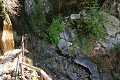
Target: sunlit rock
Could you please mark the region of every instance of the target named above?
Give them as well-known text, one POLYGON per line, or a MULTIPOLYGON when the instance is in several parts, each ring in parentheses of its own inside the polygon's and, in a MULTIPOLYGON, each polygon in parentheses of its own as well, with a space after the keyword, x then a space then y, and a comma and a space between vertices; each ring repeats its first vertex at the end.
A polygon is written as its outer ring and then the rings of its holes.
POLYGON ((63 53, 67 53, 65 52, 69 53, 70 45, 71 47, 72 43, 68 42, 63 39, 60 39, 59 42, 58 46, 59 48, 62 52, 63 53))
POLYGON ((74 19, 79 19, 80 18, 80 14, 71 14, 70 18, 73 20, 74 19))
POLYGON ((79 12, 79 14, 85 17, 86 16, 87 16, 86 10, 83 10, 79 12))
POLYGON ((120 31, 120 26, 119 28, 120 21, 114 16, 107 14, 109 13, 102 12, 101 13, 105 18, 107 21, 103 23, 109 35, 109 36, 113 35, 118 32, 120 31))

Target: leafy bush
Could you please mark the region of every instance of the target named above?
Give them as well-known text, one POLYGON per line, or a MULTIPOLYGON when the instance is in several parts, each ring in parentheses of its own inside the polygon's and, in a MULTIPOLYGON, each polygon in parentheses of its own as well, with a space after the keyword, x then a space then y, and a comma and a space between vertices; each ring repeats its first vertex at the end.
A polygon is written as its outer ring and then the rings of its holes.
POLYGON ((110 52, 119 53, 120 53, 120 44, 117 44, 114 48, 110 49, 110 52))
POLYGON ((46 8, 49 9, 48 5, 49 7, 49 4, 47 0, 46 1, 40 0, 34 0, 37 1, 32 3, 34 3, 33 7, 33 11, 31 11, 32 13, 28 16, 26 17, 29 19, 27 19, 30 26, 31 31, 36 35, 39 35, 36 37, 39 37, 43 39, 43 38, 45 34, 45 32, 47 28, 48 22, 46 20, 45 15, 45 11, 47 11, 46 8))
POLYGON ((102 23, 105 21, 104 17, 101 17, 103 16, 99 13, 98 12, 97 10, 92 11, 94 10, 90 11, 92 12, 90 16, 87 18, 86 19, 82 18, 75 20, 74 23, 78 26, 74 27, 73 25, 73 28, 75 28, 77 32, 78 35, 81 36, 79 35, 88 36, 97 40, 97 39, 101 39, 104 38, 107 33, 106 32, 104 27, 102 23))
POLYGON ((0 4, 1 4, 3 0, 0 0, 0 4))
POLYGON ((62 23, 61 25, 61 21, 62 17, 60 16, 58 16, 55 20, 54 18, 48 30, 48 35, 46 35, 45 40, 46 38, 49 42, 50 40, 50 43, 55 44, 57 44, 59 40, 59 33, 63 31, 65 27, 62 23))
POLYGON ((90 43, 90 39, 94 41, 94 40, 98 40, 103 39, 101 40, 105 39, 106 35, 107 37, 107 32, 103 25, 103 22, 107 22, 109 21, 105 19, 100 13, 98 9, 99 9, 99 7, 98 3, 94 2, 90 8, 89 7, 88 13, 89 11, 88 15, 89 14, 85 19, 84 15, 83 18, 81 15, 80 19, 73 20, 72 23, 73 24, 75 25, 72 25, 72 28, 76 30, 76 33, 78 37, 78 39, 81 44, 80 46, 82 46, 83 50, 82 48, 82 53, 86 54, 90 53, 91 49, 92 51, 92 45, 94 45, 90 43))
MULTIPOLYGON (((120 68, 119 66, 118 68, 118 71, 113 70, 112 73, 112 74, 115 79, 116 80, 120 80, 120 76, 119 78, 120 74, 119 72, 120 68)), ((118 65, 120 66, 120 64, 118 65)))
POLYGON ((82 48, 81 53, 86 54, 90 53, 93 48, 91 43, 90 42, 90 41, 83 37, 80 37, 82 38, 78 38, 82 41, 80 42, 82 46, 82 48))
POLYGON ((107 36, 107 32, 103 25, 103 22, 108 21, 103 18, 105 17, 101 17, 103 16, 99 13, 98 12, 97 10, 92 10, 89 12, 91 12, 89 17, 85 19, 86 18, 81 18, 73 21, 76 26, 72 26, 72 28, 76 30, 77 35, 80 42, 81 44, 82 42, 82 46, 83 48, 82 53, 87 54, 92 50, 92 43, 91 45, 89 40, 91 39, 92 40, 106 39, 104 38, 107 36))

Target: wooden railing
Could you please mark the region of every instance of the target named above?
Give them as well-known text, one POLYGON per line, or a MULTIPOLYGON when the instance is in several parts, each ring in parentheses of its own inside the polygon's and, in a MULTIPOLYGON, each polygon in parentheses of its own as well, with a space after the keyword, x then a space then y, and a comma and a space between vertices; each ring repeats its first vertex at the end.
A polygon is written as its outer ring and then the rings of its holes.
POLYGON ((22 63, 22 65, 23 65, 30 68, 35 70, 40 73, 40 80, 53 80, 45 73, 47 72, 45 72, 41 69, 27 64, 26 63, 22 63))
MULTIPOLYGON (((21 65, 23 65, 30 68, 35 70, 40 73, 40 80, 52 80, 42 69, 32 66, 28 64, 24 63, 24 46, 25 48, 24 41, 24 36, 26 35, 23 35, 22 38, 22 54, 23 60, 21 65)), ((21 66, 22 70, 22 72, 24 72, 23 66, 21 66)), ((23 74, 24 76, 24 73, 22 73, 23 74)))

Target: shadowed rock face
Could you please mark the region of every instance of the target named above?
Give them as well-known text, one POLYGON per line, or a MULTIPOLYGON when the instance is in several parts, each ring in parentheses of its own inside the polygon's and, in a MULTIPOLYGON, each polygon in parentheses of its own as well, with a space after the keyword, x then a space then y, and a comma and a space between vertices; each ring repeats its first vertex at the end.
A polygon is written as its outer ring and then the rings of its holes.
MULTIPOLYGON (((72 60, 70 56, 68 57, 62 55, 58 52, 57 52, 55 48, 49 44, 46 43, 36 39, 32 38, 33 40, 33 44, 32 46, 34 50, 33 52, 34 64, 35 65, 38 67, 40 67, 44 70, 45 70, 46 73, 51 76, 53 80, 88 80, 90 77, 91 76, 91 77, 95 77, 99 75, 95 73, 96 71, 96 66, 93 64, 92 63, 92 61, 90 65, 89 63, 88 65, 86 64, 90 62, 88 61, 90 60, 83 60, 86 59, 87 58, 81 58, 83 59, 82 61, 84 65, 81 66, 87 66, 88 69, 89 67, 89 71, 90 70, 89 72, 87 72, 84 68, 79 65, 79 61, 78 59, 78 64, 73 64, 75 63, 70 60, 72 60), (91 64, 95 68, 91 69, 90 68, 92 67, 90 66, 91 64), (93 72, 93 75, 89 74, 89 73, 91 71, 92 74, 93 72)), ((97 80, 99 80, 98 78, 97 80)))
POLYGON ((100 80, 100 76, 98 72, 97 65, 93 63, 93 62, 88 59, 83 59, 85 58, 81 59, 83 58, 77 56, 74 60, 75 63, 80 65, 88 69, 89 69, 90 73, 91 73, 90 78, 93 80, 100 80))
MULTIPOLYGON (((37 39, 33 39, 33 44, 31 48, 29 49, 33 50, 34 55, 33 53, 32 55, 34 60, 34 64, 37 66, 42 67, 46 72, 52 76, 53 80, 88 80, 89 75, 88 72, 84 71, 84 69, 78 65, 74 64, 74 65, 72 64, 70 59, 72 58, 68 57, 70 58, 60 55, 56 50, 54 47, 41 41, 37 39), (74 77, 72 76, 73 74, 74 76, 74 77)), ((26 25, 25 16, 22 16, 17 18, 20 18, 18 19, 13 20, 18 22, 16 23, 17 29, 17 34, 18 32, 21 36, 23 31, 24 32, 27 33, 29 28, 27 25, 27 29, 25 25, 26 25)), ((47 18, 50 18, 52 16, 51 20, 53 18, 54 12, 51 12, 51 15, 49 14, 47 14, 51 16, 47 16, 47 18)), ((63 7, 61 7, 61 12, 64 8, 65 10, 65 6, 70 6, 68 5, 63 5, 63 7)), ((57 6, 52 8, 58 9, 58 5, 54 5, 52 6, 57 6)), ((23 12, 24 12, 22 8, 22 13, 20 14, 25 15, 23 12)), ((117 42, 112 39, 110 40, 113 40, 111 41, 116 43, 117 42)), ((73 3, 71 4, 77 3, 75 2, 74 1, 77 1, 75 0, 74 0, 73 3)), ((54 4, 55 4, 54 0, 50 0, 54 2, 54 4)), ((96 74, 93 74, 93 78, 95 75, 96 74)), ((35 37, 31 37, 31 39, 33 38, 35 37)), ((111 43, 110 41, 108 44, 111 43)), ((57 9, 56 13, 58 11, 57 9)), ((112 32, 109 33, 112 34, 112 32)), ((28 44, 31 45, 31 44, 32 43, 28 44)), ((19 0, 22 1, 24 0, 19 0)), ((114 28, 113 31, 114 33, 114 28)), ((111 29, 110 27, 109 29, 111 29)), ((118 34, 117 36, 119 36, 118 34)), ((89 62, 88 60, 87 62, 89 62)), ((108 46, 109 48, 109 45, 108 46)))

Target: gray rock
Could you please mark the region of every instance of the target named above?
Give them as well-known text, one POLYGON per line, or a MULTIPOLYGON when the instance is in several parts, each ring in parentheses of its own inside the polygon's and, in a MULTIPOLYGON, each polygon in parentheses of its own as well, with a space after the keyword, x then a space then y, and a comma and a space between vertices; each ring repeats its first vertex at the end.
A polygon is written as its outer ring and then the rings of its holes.
POLYGON ((108 22, 104 22, 103 24, 105 27, 109 35, 109 36, 113 35, 118 32, 120 31, 120 26, 119 28, 120 21, 115 17, 111 15, 110 15, 107 13, 101 11, 100 13, 108 20, 108 22))
POLYGON ((71 80, 77 80, 77 74, 69 71, 67 71, 67 75, 69 76, 71 80))
POLYGON ((102 41, 100 42, 102 46, 103 46, 108 50, 109 50, 115 46, 112 42, 111 44, 111 41, 108 39, 104 40, 106 41, 102 41))
POLYGON ((74 19, 79 19, 80 18, 80 14, 71 14, 70 18, 73 20, 74 19))
POLYGON ((111 36, 107 37, 104 41, 99 41, 103 47, 104 46, 108 51, 112 48, 113 48, 118 44, 120 44, 120 34, 118 32, 115 36, 111 36))
POLYGON ((35 58, 36 58, 35 61, 36 62, 40 63, 40 65, 44 65, 45 66, 41 66, 39 67, 46 71, 47 74, 50 74, 53 80, 90 80, 86 78, 90 77, 89 76, 88 72, 86 71, 78 65, 75 65, 71 64, 71 60, 67 58, 66 57, 59 54, 54 47, 42 41, 38 40, 36 42, 36 38, 34 42, 33 40, 35 48, 36 49, 32 52, 34 52, 35 55, 36 53, 35 58), (54 61, 56 62, 52 63, 46 63, 46 59, 48 58, 52 58, 56 59, 54 61), (47 66, 48 64, 53 65, 55 65, 55 67, 47 66))
POLYGON ((103 24, 106 29, 108 34, 109 34, 104 41, 100 41, 100 42, 102 45, 103 46, 109 51, 110 49, 114 47, 118 44, 120 43, 120 33, 119 35, 120 30, 120 26, 118 25, 120 25, 120 21, 115 17, 111 15, 109 15, 109 14, 104 12, 100 12, 104 17, 105 15, 105 17, 108 21, 109 22, 104 22, 103 24))
POLYGON ((67 52, 69 52, 69 49, 72 44, 73 43, 68 42, 63 39, 60 39, 59 42, 58 46, 59 48, 62 52, 62 53, 67 52))
POLYGON ((99 80, 101 79, 97 78, 101 76, 99 74, 93 73, 94 74, 90 75, 90 78, 93 80, 99 80))
POLYGON ((73 31, 68 30, 64 30, 64 31, 60 33, 60 38, 63 39, 67 40, 68 41, 74 41, 74 39, 75 35, 74 35, 73 31))
POLYGON ((116 29, 114 28, 113 28, 112 24, 104 23, 104 25, 109 35, 110 36, 115 34, 116 33, 116 29))
POLYGON ((120 19, 120 3, 118 3, 117 8, 119 16, 120 19))
POLYGON ((74 60, 75 63, 87 68, 87 70, 88 68, 91 73, 90 77, 91 77, 92 80, 99 80, 100 76, 98 73, 97 67, 96 64, 95 64, 91 61, 88 59, 81 58, 77 56, 74 60))
POLYGON ((62 76, 60 76, 58 80, 68 80, 68 79, 62 76))
POLYGON ((63 39, 68 40, 68 37, 66 33, 64 32, 66 31, 64 31, 60 33, 60 38, 63 39))
POLYGON ((88 11, 85 10, 83 10, 79 12, 79 14, 85 17, 87 17, 87 13, 86 12, 88 11))
POLYGON ((34 9, 33 5, 35 5, 34 0, 25 0, 25 12, 28 16, 29 15, 33 12, 33 7, 34 9))

